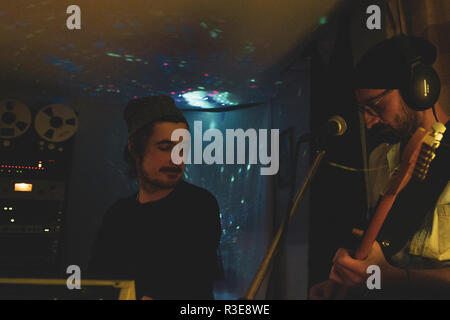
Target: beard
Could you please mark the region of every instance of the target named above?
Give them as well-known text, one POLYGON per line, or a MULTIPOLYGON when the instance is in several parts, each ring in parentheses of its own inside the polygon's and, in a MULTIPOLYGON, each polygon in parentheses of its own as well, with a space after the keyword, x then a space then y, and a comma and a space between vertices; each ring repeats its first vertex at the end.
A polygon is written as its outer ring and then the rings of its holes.
POLYGON ((403 144, 407 143, 412 136, 419 127, 419 116, 417 112, 407 107, 406 103, 402 102, 401 114, 396 115, 394 121, 394 125, 390 125, 382 123, 376 125, 374 128, 376 127, 377 134, 381 137, 381 140, 390 144, 394 144, 399 143, 403 144))
POLYGON ((140 166, 139 165, 138 172, 138 177, 142 185, 143 189, 149 192, 151 192, 155 190, 166 189, 171 189, 175 187, 179 180, 180 179, 178 179, 174 181, 163 181, 159 179, 155 178, 151 178, 149 174, 145 170, 145 169, 140 166))

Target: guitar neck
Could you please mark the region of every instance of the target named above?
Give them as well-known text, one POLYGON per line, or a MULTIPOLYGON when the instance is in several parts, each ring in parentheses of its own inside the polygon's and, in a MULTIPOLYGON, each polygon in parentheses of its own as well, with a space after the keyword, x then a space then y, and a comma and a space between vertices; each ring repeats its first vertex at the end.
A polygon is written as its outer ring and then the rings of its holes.
POLYGON ((388 194, 383 197, 379 203, 374 214, 370 224, 368 228, 364 234, 360 245, 355 254, 355 258, 361 260, 366 258, 370 252, 373 242, 377 239, 378 234, 381 229, 386 218, 395 201, 397 194, 388 194))
POLYGON ((402 154, 402 158, 399 169, 393 176, 389 182, 386 194, 382 198, 376 209, 368 228, 364 234, 362 241, 355 255, 355 259, 365 259, 371 251, 371 248, 379 233, 387 216, 395 201, 399 192, 404 188, 411 178, 421 149, 422 144, 427 134, 426 130, 422 128, 418 128, 408 143, 402 154))

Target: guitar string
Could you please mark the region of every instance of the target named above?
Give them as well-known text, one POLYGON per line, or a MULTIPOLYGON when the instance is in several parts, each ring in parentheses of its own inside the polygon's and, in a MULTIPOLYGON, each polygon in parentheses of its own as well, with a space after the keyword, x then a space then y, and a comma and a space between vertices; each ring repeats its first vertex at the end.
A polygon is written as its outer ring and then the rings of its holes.
POLYGON ((385 169, 389 167, 388 166, 384 166, 373 168, 363 169, 359 168, 355 168, 347 166, 340 164, 334 162, 328 161, 328 164, 334 167, 336 167, 345 170, 355 172, 367 172, 385 169))

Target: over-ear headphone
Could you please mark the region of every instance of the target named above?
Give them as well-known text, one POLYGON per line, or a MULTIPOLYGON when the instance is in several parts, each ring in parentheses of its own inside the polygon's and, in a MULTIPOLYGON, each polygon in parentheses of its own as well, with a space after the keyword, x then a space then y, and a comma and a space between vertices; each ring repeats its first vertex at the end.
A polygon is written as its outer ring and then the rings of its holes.
POLYGON ((408 74, 405 83, 400 89, 402 97, 406 103, 412 110, 423 111, 433 107, 440 95, 441 83, 437 72, 432 68, 432 64, 435 62, 437 53, 436 48, 431 43, 424 39, 419 39, 431 50, 427 56, 418 54, 418 52, 411 47, 409 37, 403 35, 398 37, 400 48, 405 55, 406 66, 408 74))

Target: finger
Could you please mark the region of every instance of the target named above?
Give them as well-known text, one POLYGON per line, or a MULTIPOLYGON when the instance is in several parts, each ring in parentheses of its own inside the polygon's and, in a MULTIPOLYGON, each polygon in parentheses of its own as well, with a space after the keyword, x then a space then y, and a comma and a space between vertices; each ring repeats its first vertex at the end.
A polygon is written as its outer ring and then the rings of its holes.
POLYGON ((330 272, 329 277, 330 280, 340 284, 344 284, 345 281, 344 281, 342 273, 337 270, 337 267, 334 265, 333 265, 330 272))
POLYGON ((334 280, 344 285, 349 286, 357 286, 364 282, 364 277, 357 273, 353 272, 353 270, 347 269, 342 267, 338 265, 334 265, 336 266, 333 266, 332 271, 330 274, 330 279, 334 280))
POLYGON ((322 282, 313 286, 310 291, 310 294, 309 299, 314 300, 322 300, 329 299, 331 296, 334 286, 334 285, 331 281, 327 280, 327 281, 322 282))
POLYGON ((347 275, 341 270, 335 269, 333 273, 330 274, 330 280, 334 281, 337 283, 338 283, 343 286, 351 287, 356 286, 355 282, 353 280, 349 279, 349 275, 347 275))
POLYGON ((377 241, 374 241, 372 245, 372 251, 376 252, 380 252, 383 253, 382 249, 380 245, 377 241))
POLYGON ((320 300, 324 299, 322 290, 316 288, 312 288, 310 291, 309 299, 312 300, 320 300))
POLYGON ((322 299, 323 293, 323 289, 321 288, 321 284, 317 284, 310 288, 310 290, 309 299, 313 300, 317 300, 322 299))
POLYGON ((336 253, 333 259, 333 263, 338 259, 341 257, 350 256, 349 252, 348 250, 343 248, 339 248, 336 253))
POLYGON ((310 293, 310 296, 307 298, 310 300, 326 300, 326 297, 322 294, 324 293, 310 293))
POLYGON ((365 273, 367 268, 366 265, 366 261, 362 260, 353 259, 350 255, 346 254, 344 255, 338 256, 334 262, 334 264, 341 266, 347 269, 349 269, 356 273, 365 273))

